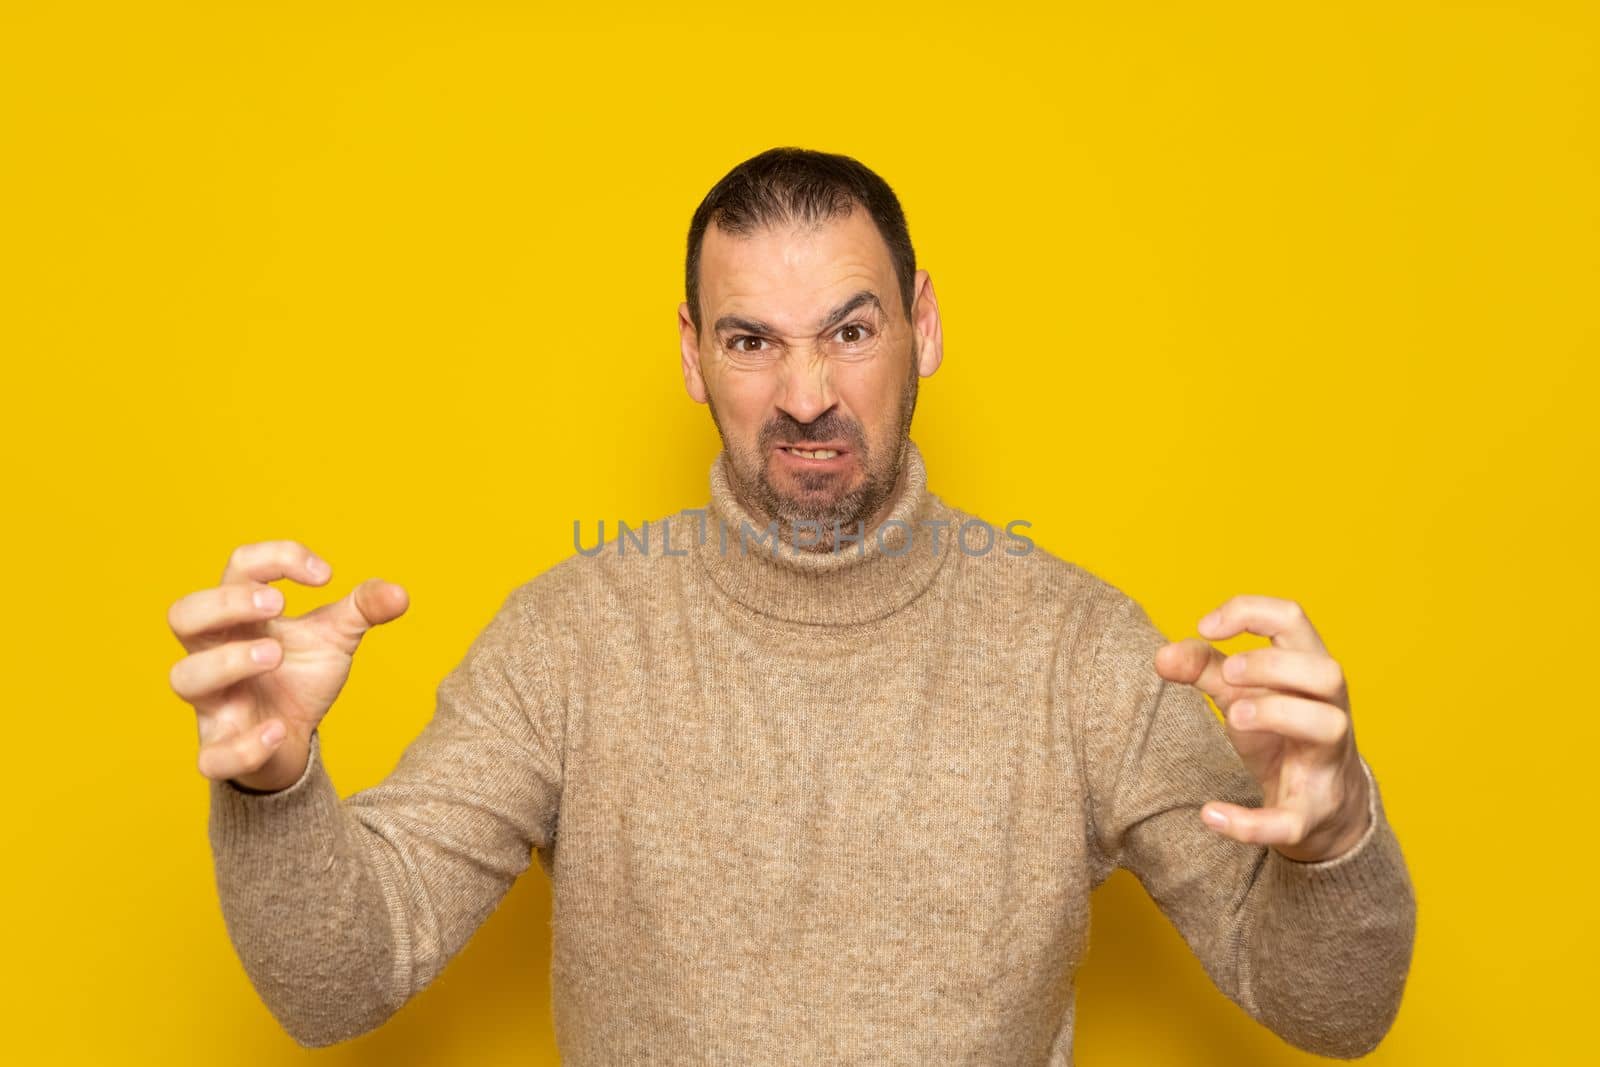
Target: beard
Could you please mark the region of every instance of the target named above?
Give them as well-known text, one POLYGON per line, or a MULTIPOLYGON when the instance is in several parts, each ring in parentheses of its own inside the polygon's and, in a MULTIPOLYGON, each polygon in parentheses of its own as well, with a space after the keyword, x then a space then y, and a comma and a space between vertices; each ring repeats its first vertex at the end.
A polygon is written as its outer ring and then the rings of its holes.
POLYGON ((780 410, 763 425, 752 448, 730 439, 718 417, 714 401, 708 396, 708 404, 728 459, 730 484, 741 503, 760 520, 777 521, 782 540, 803 550, 819 552, 833 551, 836 533, 843 539, 870 532, 868 525, 895 491, 900 477, 919 385, 917 366, 918 345, 913 345, 909 376, 904 381, 895 418, 895 432, 885 448, 872 447, 861 425, 832 407, 810 423, 802 423, 780 410), (775 444, 782 440, 846 440, 862 477, 853 487, 836 472, 798 470, 789 476, 795 488, 781 488, 771 470, 775 444), (803 523, 807 541, 800 545, 795 536, 795 525, 803 523))

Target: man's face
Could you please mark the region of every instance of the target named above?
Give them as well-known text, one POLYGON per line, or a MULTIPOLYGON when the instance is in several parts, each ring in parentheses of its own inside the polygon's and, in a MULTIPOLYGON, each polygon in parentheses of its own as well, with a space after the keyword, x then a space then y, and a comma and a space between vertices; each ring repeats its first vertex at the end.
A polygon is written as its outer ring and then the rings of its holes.
POLYGON ((912 320, 905 317, 888 248, 865 209, 857 204, 850 214, 813 227, 780 226, 742 238, 709 226, 702 247, 699 282, 703 330, 695 331, 685 303, 678 309, 685 383, 692 398, 708 403, 730 461, 733 490, 758 517, 778 519, 787 537, 796 520, 821 522, 827 548, 836 522, 843 532, 882 521, 896 491, 919 378, 934 373, 942 353, 937 307, 926 271, 917 271, 912 320))

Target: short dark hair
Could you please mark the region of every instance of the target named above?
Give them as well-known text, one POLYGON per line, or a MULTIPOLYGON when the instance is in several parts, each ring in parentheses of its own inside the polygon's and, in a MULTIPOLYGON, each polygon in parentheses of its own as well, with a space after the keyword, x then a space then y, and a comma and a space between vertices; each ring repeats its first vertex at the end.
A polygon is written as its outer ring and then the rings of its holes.
POLYGON ((810 224, 849 214, 858 203, 865 208, 889 248, 907 320, 911 315, 916 260, 904 214, 896 194, 881 177, 852 157, 794 147, 773 147, 735 166, 712 187, 694 213, 688 236, 686 263, 686 299, 696 331, 701 330, 698 275, 704 234, 711 223, 728 234, 749 235, 769 225, 788 222, 810 224))

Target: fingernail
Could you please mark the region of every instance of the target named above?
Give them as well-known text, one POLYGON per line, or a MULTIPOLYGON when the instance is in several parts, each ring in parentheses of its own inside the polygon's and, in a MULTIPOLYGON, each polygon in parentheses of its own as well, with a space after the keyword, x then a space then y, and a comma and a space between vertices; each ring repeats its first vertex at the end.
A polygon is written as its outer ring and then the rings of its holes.
POLYGON ((276 610, 282 605, 282 592, 275 588, 266 588, 255 591, 253 598, 256 608, 263 611, 276 610))
POLYGON ((262 731, 260 737, 262 743, 268 747, 275 746, 284 739, 286 732, 284 725, 280 722, 274 721, 266 726, 262 731))
POLYGON ((1237 654, 1226 659, 1223 664, 1223 674, 1229 680, 1239 680, 1244 674, 1245 665, 1241 654, 1237 654))
POLYGON ((319 580, 326 578, 330 572, 330 565, 318 556, 313 555, 308 558, 306 565, 308 572, 315 578, 319 580))
POLYGON ((1240 701, 1233 706, 1232 711, 1235 722, 1242 725, 1250 724, 1256 720, 1256 709, 1251 701, 1240 701))
POLYGON ((1208 631, 1214 629, 1218 624, 1220 620, 1219 615, 1214 612, 1207 615, 1201 619, 1198 625, 1198 629, 1202 632, 1208 631))
POLYGON ((1212 809, 1203 809, 1202 816, 1206 823, 1215 828, 1224 828, 1227 824, 1227 818, 1222 812, 1212 809))
POLYGON ((275 652, 272 642, 263 642, 252 646, 250 653, 251 657, 255 662, 264 664, 270 662, 275 652))

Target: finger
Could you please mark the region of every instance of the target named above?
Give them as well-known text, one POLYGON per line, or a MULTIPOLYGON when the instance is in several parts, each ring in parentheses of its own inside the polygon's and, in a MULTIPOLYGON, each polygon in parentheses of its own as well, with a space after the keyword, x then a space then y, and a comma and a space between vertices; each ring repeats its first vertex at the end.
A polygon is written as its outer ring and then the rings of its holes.
POLYGON ((1338 662, 1324 653, 1271 647, 1247 650, 1226 657, 1220 670, 1225 681, 1236 686, 1257 686, 1280 690, 1292 690, 1335 703, 1342 707, 1346 706, 1344 673, 1338 662))
POLYGON ((282 650, 278 642, 271 638, 230 642, 185 656, 174 664, 169 673, 169 684, 181 698, 193 704, 215 697, 220 691, 241 680, 273 669, 281 662, 282 650))
POLYGON ((282 590, 257 582, 226 585, 192 592, 178 599, 169 608, 168 621, 173 633, 182 641, 238 624, 263 620, 276 616, 285 607, 282 590))
POLYGON ((1243 843, 1285 846, 1297 845, 1305 838, 1308 828, 1308 819, 1304 813, 1296 809, 1284 807, 1251 808, 1224 802, 1210 802, 1201 807, 1202 822, 1215 832, 1243 843))
POLYGON ((1272 692, 1237 700, 1227 711, 1228 724, 1236 730, 1270 732, 1292 739, 1317 745, 1337 745, 1347 737, 1350 731, 1350 716, 1343 709, 1328 703, 1286 693, 1272 692))
POLYGON ((1170 643, 1157 650, 1155 661, 1156 672, 1167 680, 1194 686, 1211 698, 1225 712, 1236 700, 1262 692, 1261 688, 1231 684, 1223 675, 1222 667, 1229 657, 1200 638, 1187 638, 1181 641, 1170 643))
POLYGON ((202 746, 197 757, 197 769, 205 777, 220 781, 238 777, 260 769, 282 743, 287 733, 282 721, 274 719, 246 730, 235 731, 229 738, 212 741, 202 746))
POLYGON ((223 573, 221 584, 226 584, 254 581, 263 583, 286 577, 308 585, 323 585, 331 576, 331 566, 298 541, 290 540, 273 540, 241 545, 233 551, 223 573))
POLYGON ((1321 638, 1298 602, 1275 597, 1254 595, 1238 595, 1231 598, 1198 622, 1198 632, 1209 640, 1220 640, 1247 632, 1271 638, 1274 646, 1312 652, 1327 652, 1321 638))
POLYGON ((377 578, 369 578, 337 601, 317 609, 311 614, 324 616, 340 633, 354 642, 369 629, 398 617, 409 608, 409 595, 402 586, 377 578))

